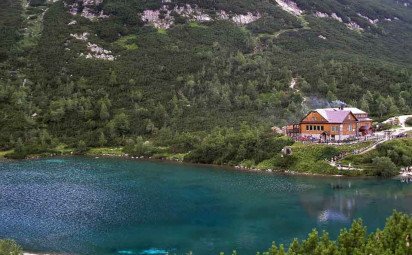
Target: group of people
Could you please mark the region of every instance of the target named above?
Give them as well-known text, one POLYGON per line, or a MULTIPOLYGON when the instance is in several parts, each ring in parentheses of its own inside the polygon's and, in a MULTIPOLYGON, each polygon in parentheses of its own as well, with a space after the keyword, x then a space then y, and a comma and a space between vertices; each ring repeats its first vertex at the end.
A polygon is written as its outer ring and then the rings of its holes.
POLYGON ((351 153, 347 152, 340 152, 342 153, 338 153, 340 154, 331 158, 330 162, 335 162, 340 160, 351 153))

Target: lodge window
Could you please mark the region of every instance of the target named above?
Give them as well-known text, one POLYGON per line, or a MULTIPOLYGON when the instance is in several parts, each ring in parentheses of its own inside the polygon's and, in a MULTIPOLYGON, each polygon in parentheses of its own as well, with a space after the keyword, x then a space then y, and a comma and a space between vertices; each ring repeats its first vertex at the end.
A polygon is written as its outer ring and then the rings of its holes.
POLYGON ((324 131, 324 126, 312 125, 306 125, 306 130, 309 131, 324 131))

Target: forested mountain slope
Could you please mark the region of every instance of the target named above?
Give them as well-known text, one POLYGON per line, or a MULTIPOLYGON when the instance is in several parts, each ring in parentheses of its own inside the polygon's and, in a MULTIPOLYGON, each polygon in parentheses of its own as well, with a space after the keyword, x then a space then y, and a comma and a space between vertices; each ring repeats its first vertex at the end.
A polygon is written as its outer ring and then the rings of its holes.
POLYGON ((158 136, 163 133, 208 132, 215 127, 238 127, 242 123, 265 126, 280 125, 300 119, 314 98, 325 102, 339 100, 368 111, 374 116, 381 117, 399 113, 410 113, 412 108, 412 0, 299 0, 293 1, 273 0, 162 0, 61 0, 50 2, 43 0, 6 0, 0 2, 0 148, 12 148, 20 137, 23 143, 48 145, 62 143, 71 145, 82 139, 89 146, 124 144, 127 137, 144 136, 158 136))

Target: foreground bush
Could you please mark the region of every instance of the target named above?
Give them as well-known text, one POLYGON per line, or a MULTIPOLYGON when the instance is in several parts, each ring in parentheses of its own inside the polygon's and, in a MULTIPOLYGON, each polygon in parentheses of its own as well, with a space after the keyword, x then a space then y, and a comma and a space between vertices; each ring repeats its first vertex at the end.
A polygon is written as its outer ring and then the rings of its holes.
MULTIPOLYGON (((282 244, 278 246, 274 243, 267 251, 261 254, 266 255, 355 255, 408 255, 412 254, 412 216, 395 211, 387 220, 385 226, 382 230, 378 229, 374 232, 368 235, 366 229, 361 220, 355 220, 350 228, 341 230, 337 240, 331 240, 328 233, 324 231, 320 236, 317 230, 312 231, 305 240, 294 239, 287 249, 282 244)), ((236 254, 235 250, 232 254, 236 254)))
POLYGON ((11 240, 0 240, 0 255, 19 255, 23 254, 22 249, 17 243, 11 240))
POLYGON ((372 165, 374 166, 374 175, 382 177, 390 177, 395 175, 399 173, 399 171, 395 164, 393 163, 389 157, 376 157, 371 161, 373 161, 372 165))
MULTIPOLYGON (((407 214, 395 211, 386 221, 385 227, 382 230, 378 229, 374 232, 368 235, 366 228, 361 220, 355 220, 349 229, 343 228, 336 240, 331 240, 328 233, 324 231, 320 236, 316 228, 309 233, 307 238, 303 240, 294 239, 286 249, 284 244, 277 245, 273 242, 271 247, 267 251, 262 253, 262 255, 408 255, 412 254, 412 216, 407 214)), ((0 255, 22 255, 22 249, 18 244, 11 240, 0 240, 0 255)), ((232 255, 236 255, 237 251, 233 251, 232 255)), ((224 253, 219 254, 224 255, 224 253)))

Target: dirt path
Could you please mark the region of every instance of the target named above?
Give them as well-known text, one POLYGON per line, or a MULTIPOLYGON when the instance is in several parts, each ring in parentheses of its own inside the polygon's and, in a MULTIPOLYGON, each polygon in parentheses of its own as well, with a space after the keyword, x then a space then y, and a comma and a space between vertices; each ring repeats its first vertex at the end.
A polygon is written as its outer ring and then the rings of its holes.
POLYGON ((374 149, 380 144, 389 140, 391 139, 384 139, 382 140, 377 142, 372 145, 368 148, 358 153, 354 153, 351 155, 361 155, 366 153, 374 149))

